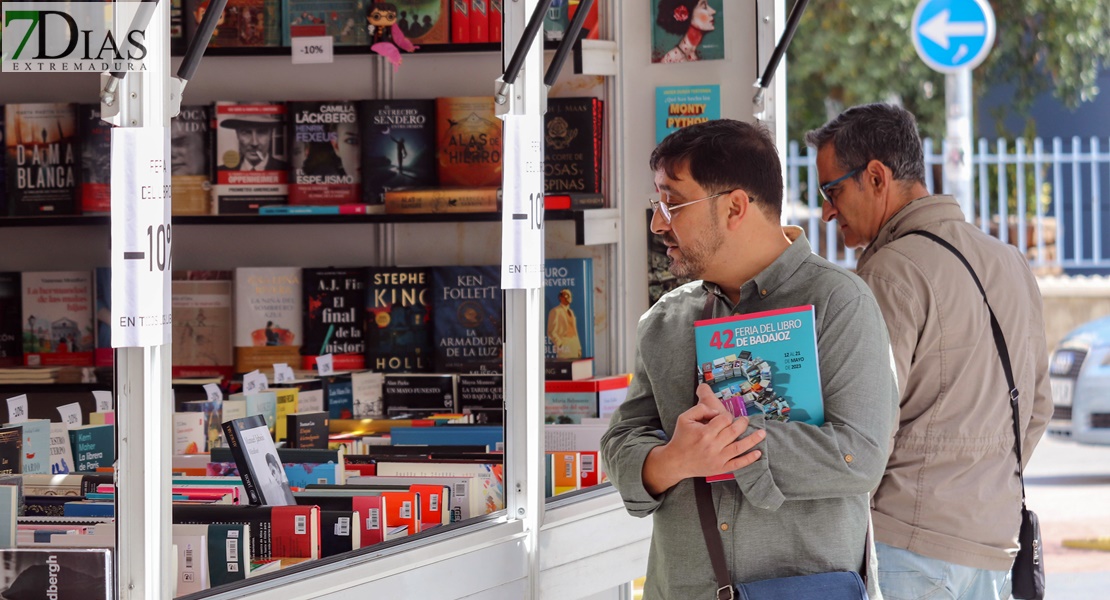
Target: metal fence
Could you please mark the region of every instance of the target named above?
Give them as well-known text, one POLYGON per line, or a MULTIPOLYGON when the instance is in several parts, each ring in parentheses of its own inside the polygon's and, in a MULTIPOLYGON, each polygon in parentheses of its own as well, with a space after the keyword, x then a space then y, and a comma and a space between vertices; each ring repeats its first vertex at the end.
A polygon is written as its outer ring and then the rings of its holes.
MULTIPOLYGON (((973 178, 973 222, 985 232, 1016 246, 1029 258, 1031 266, 1045 272, 1110 273, 1110 236, 1103 236, 1103 230, 1110 232, 1110 193, 1103 191, 1103 181, 1110 181, 1110 150, 1102 152, 1100 138, 1094 137, 1084 140, 1075 135, 1069 142, 1057 137, 1047 143, 1038 137, 1030 145, 1025 139, 988 141, 980 138, 971 159, 973 178)), ((803 226, 816 252, 843 266, 854 267, 857 254, 851 249, 843 249, 835 223, 822 224, 815 151, 795 141, 788 146, 785 213, 789 223, 803 226)), ((943 193, 942 174, 947 147, 938 152, 933 140, 925 138, 926 186, 936 193, 943 193)))

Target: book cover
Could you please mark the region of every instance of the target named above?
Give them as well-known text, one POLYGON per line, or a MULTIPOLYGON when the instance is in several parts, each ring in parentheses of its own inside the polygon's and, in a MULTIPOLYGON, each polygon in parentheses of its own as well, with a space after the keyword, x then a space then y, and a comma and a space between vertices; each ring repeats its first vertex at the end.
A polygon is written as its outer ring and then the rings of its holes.
POLYGON ((238 401, 241 402, 246 416, 252 416, 257 415, 263 417, 272 438, 276 432, 277 410, 277 404, 276 393, 272 391, 232 394, 225 402, 225 410, 224 421, 230 420, 226 407, 238 401))
POLYGON ((171 178, 172 188, 171 209, 172 215, 204 215, 212 212, 213 146, 212 105, 187 105, 181 107, 180 113, 171 120, 171 178))
MULTIPOLYGON (((246 560, 261 558, 269 558, 273 556, 273 525, 280 515, 276 510, 295 507, 278 506, 199 504, 174 504, 172 518, 174 524, 216 524, 229 525, 241 528, 238 547, 239 554, 246 554, 246 560)), ((233 577, 235 572, 228 563, 228 576, 233 577)), ((214 585, 218 585, 217 576, 213 572, 214 585)), ((234 561, 228 557, 229 563, 234 561)))
POLYGON ((114 363, 114 350, 111 344, 111 267, 99 267, 94 270, 94 327, 95 331, 94 364, 98 367, 111 367, 114 363))
POLYGON ((387 529, 405 527, 408 535, 414 535, 421 531, 423 521, 420 498, 418 492, 406 491, 385 491, 380 494, 387 508, 383 511, 384 519, 384 525, 387 529))
POLYGON ((91 271, 66 271, 62 272, 23 272, 22 277, 23 349, 24 364, 28 366, 91 366, 93 362, 93 293, 91 271))
POLYGON ((380 543, 386 540, 385 513, 389 505, 381 495, 371 495, 369 496, 353 496, 352 501, 352 510, 360 514, 361 520, 357 526, 360 531, 361 547, 369 546, 380 543))
POLYGON ((449 0, 393 0, 393 4, 397 7, 399 16, 397 24, 408 39, 416 45, 433 44, 445 44, 450 43, 449 15, 450 11, 449 0))
POLYGON ((458 411, 464 414, 474 415, 474 422, 480 424, 504 424, 504 384, 502 375, 488 374, 486 375, 457 375, 457 385, 458 411))
POLYGON ((721 94, 719 85, 699 85, 697 86, 661 86, 656 88, 656 139, 659 144, 670 134, 684 127, 717 119, 721 117, 721 94))
POLYGON ((594 291, 593 262, 591 258, 575 259, 547 259, 544 266, 546 326, 545 347, 545 358, 552 360, 573 360, 594 356, 594 291))
POLYGON ((173 526, 172 542, 177 556, 177 569, 176 596, 204 591, 210 587, 208 562, 208 527, 204 525, 188 525, 181 524, 173 526))
POLYGON ((493 96, 475 97, 441 97, 436 99, 436 143, 439 184, 443 186, 488 187, 500 187, 502 175, 502 121, 496 116, 493 96))
POLYGON ((604 191, 602 179, 602 144, 601 99, 588 98, 552 98, 547 101, 547 112, 544 118, 544 188, 547 194, 589 193, 598 195, 604 191))
POLYGON ((500 268, 495 266, 452 266, 432 268, 433 304, 435 308, 433 315, 433 338, 435 346, 434 370, 443 373, 500 372, 502 347, 502 292, 500 286, 500 268))
POLYGON ((328 446, 329 424, 328 412, 297 412, 286 415, 289 447, 293 448, 314 449, 326 450, 328 446))
POLYGON ((111 194, 110 186, 111 164, 111 125, 100 119, 100 104, 83 104, 78 107, 79 134, 78 139, 80 154, 79 185, 78 192, 80 212, 84 214, 110 214, 111 194))
POLYGON ((582 423, 582 418, 608 418, 627 397, 630 376, 626 374, 574 381, 568 380, 546 381, 545 386, 545 422, 559 424, 582 423))
POLYGON ((378 372, 426 372, 432 368, 432 328, 431 324, 432 306, 430 269, 421 267, 370 267, 366 293, 367 301, 366 364, 368 368, 378 372))
POLYGON ((389 190, 384 193, 385 214, 426 214, 449 213, 493 213, 501 210, 502 190, 496 187, 438 187, 436 188, 408 188, 389 190))
POLYGON ((295 388, 274 388, 269 391, 275 395, 276 411, 275 434, 275 441, 285 441, 289 438, 287 426, 287 416, 297 412, 298 408, 298 390, 295 388))
POLYGON ((77 139, 78 129, 77 104, 8 104, 4 106, 5 116, 4 120, 6 149, 5 158, 6 201, 10 215, 18 216, 67 215, 78 213, 77 190, 77 139))
POLYGON ((179 271, 171 283, 173 316, 172 369, 174 377, 202 377, 206 376, 229 377, 233 367, 232 344, 232 280, 178 280, 179 271))
POLYGON ((316 269, 303 269, 304 317, 302 329, 306 338, 301 350, 303 356, 316 356, 325 354, 357 356, 358 362, 365 363, 365 345, 363 334, 365 327, 366 286, 368 279, 367 269, 361 268, 332 269, 328 268, 316 269))
POLYGON ((470 0, 450 0, 451 4, 451 13, 450 17, 451 31, 451 43, 456 44, 463 44, 470 43, 469 8, 470 4, 470 0))
POLYGON ((501 43, 503 36, 503 0, 489 0, 489 41, 493 43, 501 43))
POLYGON ((272 516, 272 555, 276 557, 308 558, 315 559, 320 558, 320 509, 316 506, 299 506, 292 504, 290 505, 273 507, 272 516))
POLYGON ((212 587, 243 580, 248 574, 251 555, 250 540, 251 536, 249 524, 208 523, 208 538, 209 573, 212 587))
POLYGON ((323 378, 325 403, 328 409, 329 419, 349 419, 353 417, 353 384, 351 375, 342 375, 330 376, 323 378))
POLYGON ((5 475, 18 474, 22 472, 23 440, 23 436, 21 428, 17 427, 4 427, 0 429, 0 475, 5 475))
POLYGON ((0 217, 7 216, 10 214, 9 208, 7 202, 7 187, 5 174, 7 158, 7 145, 5 139, 6 134, 5 117, 6 110, 0 109, 0 148, 5 149, 5 155, 3 159, 0 159, 0 217))
POLYGON ((359 524, 361 515, 358 511, 348 510, 321 510, 320 514, 321 524, 321 557, 333 556, 359 549, 361 545, 361 528, 359 524))
POLYGON ((0 367, 10 367, 22 365, 22 293, 20 272, 0 272, 0 367))
POLYGON ((289 47, 293 37, 316 36, 332 36, 334 46, 369 46, 369 38, 366 25, 366 9, 372 0, 281 0, 282 44, 289 47))
MULTIPOLYGON (((280 0, 229 0, 212 35, 209 47, 277 47, 282 45, 280 0)), ((196 35, 199 24, 208 8, 210 0, 185 0, 185 28, 187 39, 191 41, 196 35)))
POLYGON ((282 506, 295 504, 282 464, 279 460, 272 436, 263 417, 256 415, 225 422, 223 426, 226 440, 239 469, 251 505, 282 506))
POLYGON ((8 423, 3 427, 20 427, 23 440, 22 445, 21 473, 28 474, 51 474, 50 462, 51 422, 45 419, 29 419, 19 423, 8 423))
POLYGON ((241 373, 271 368, 274 363, 298 364, 302 340, 303 306, 302 273, 299 267, 260 267, 256 268, 236 268, 235 273, 235 338, 235 371, 241 373))
POLYGON ((718 60, 724 58, 724 29, 723 0, 708 0, 696 4, 689 10, 685 4, 676 5, 659 1, 651 1, 651 43, 651 63, 667 63, 690 62, 704 60, 718 60))
POLYGON ((200 452, 211 452, 212 448, 219 447, 222 443, 222 435, 221 422, 223 400, 192 400, 178 403, 178 411, 184 413, 197 413, 203 415, 205 433, 205 441, 200 452))
POLYGON ((173 416, 174 428, 173 448, 174 454, 198 454, 204 452, 208 445, 207 439, 208 433, 203 412, 175 412, 173 416))
POLYGON ((94 472, 101 467, 112 467, 115 460, 115 425, 85 425, 80 427, 73 428, 68 431, 74 459, 74 470, 80 472, 94 472))
MULTIPOLYGON (((339 101, 325 102, 296 101, 287 103, 291 122, 292 158, 292 171, 289 183, 289 205, 337 205, 359 202, 361 198, 360 133, 356 103, 339 101)), ((357 29, 365 33, 365 26, 357 29)))
POLYGON ((216 102, 216 193, 218 214, 257 214, 259 206, 288 204, 288 173, 289 167, 287 151, 286 108, 285 103, 248 103, 216 102))
POLYGON ((450 374, 387 374, 383 387, 383 401, 386 417, 401 419, 425 418, 439 413, 453 413, 457 412, 456 401, 455 376, 450 374))
POLYGON ((13 599, 24 598, 79 598, 83 600, 112 600, 115 594, 112 577, 113 567, 110 550, 99 548, 9 548, 0 550, 0 578, 6 585, 0 596, 13 599))
POLYGON ((382 395, 384 382, 384 374, 380 372, 368 371, 356 372, 351 374, 353 402, 352 411, 354 419, 373 418, 381 418, 384 414, 382 395))
POLYGON ((439 184, 436 162, 436 105, 433 99, 365 100, 359 103, 361 128, 362 158, 361 176, 365 203, 381 205, 384 201, 384 193, 390 189, 412 187, 433 187, 439 184))
POLYGON ((698 321, 694 325, 698 382, 708 384, 734 416, 763 412, 769 419, 798 421, 818 426, 824 424, 824 416, 813 307, 807 305, 797 307, 698 321))
POLYGON ((469 43, 487 43, 490 41, 489 34, 489 17, 488 0, 470 0, 469 20, 470 32, 469 43))

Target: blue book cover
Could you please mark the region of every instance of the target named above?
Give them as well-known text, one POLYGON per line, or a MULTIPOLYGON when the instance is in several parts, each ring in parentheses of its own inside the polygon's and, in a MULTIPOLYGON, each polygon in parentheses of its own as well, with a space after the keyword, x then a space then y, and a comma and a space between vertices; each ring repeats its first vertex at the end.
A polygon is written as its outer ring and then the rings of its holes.
POLYGON ((64 517, 115 517, 114 510, 115 506, 113 502, 90 501, 74 501, 64 504, 64 517))
POLYGON ((437 427, 395 427, 390 430, 391 445, 420 446, 465 445, 485 445, 489 451, 498 451, 503 448, 504 438, 503 428, 499 426, 455 426, 448 425, 437 427))
POLYGON ((74 471, 81 472, 93 472, 102 467, 112 467, 115 459, 115 436, 114 425, 87 425, 69 430, 70 441, 75 463, 74 471))
POLYGON ((432 268, 433 314, 433 338, 435 346, 434 371, 442 373, 500 373, 502 366, 502 295, 499 266, 450 266, 432 268))
POLYGON ((350 375, 325 378, 325 399, 330 419, 353 419, 353 384, 350 375))
POLYGON ((545 261, 545 287, 544 291, 546 320, 545 359, 571 360, 594 357, 594 293, 593 260, 589 258, 571 259, 549 259, 545 261))
POLYGON ((50 445, 50 421, 45 419, 31 419, 18 423, 5 424, 4 427, 21 427, 23 439, 22 452, 22 474, 51 474, 50 445))
POLYGON ((824 424, 823 400, 818 360, 813 306, 807 305, 797 307, 698 321, 694 324, 695 334, 698 382, 708 383, 725 405, 735 415, 763 412, 769 419, 796 421, 817 425, 824 424))
POLYGON ((338 485, 343 483, 341 475, 342 466, 335 463, 314 464, 310 463, 284 463, 285 473, 290 485, 294 487, 304 488, 311 484, 317 484, 338 485))
POLYGON ((432 369, 432 335, 431 327, 432 303, 430 270, 422 267, 370 267, 366 291, 367 301, 366 367, 376 372, 387 373, 407 373, 426 372, 432 369))

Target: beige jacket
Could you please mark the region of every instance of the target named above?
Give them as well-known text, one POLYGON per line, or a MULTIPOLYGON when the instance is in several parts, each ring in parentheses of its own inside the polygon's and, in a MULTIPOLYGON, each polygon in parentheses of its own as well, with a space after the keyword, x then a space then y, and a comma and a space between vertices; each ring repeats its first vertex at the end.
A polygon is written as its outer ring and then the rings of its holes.
POLYGON ((858 275, 871 286, 887 323, 896 365, 900 395, 900 421, 885 474, 871 501, 876 540, 923 555, 975 568, 1009 570, 1017 548, 1021 498, 1007 385, 993 339, 987 310, 970 274, 958 259, 932 239, 906 233, 921 228, 945 239, 963 253, 980 279, 1005 336, 1020 397, 1020 423, 1023 436, 1023 459, 1027 462, 1046 427, 1052 410, 1042 303, 1037 283, 1021 253, 967 223, 958 204, 948 195, 916 199, 889 220, 858 261, 858 275))

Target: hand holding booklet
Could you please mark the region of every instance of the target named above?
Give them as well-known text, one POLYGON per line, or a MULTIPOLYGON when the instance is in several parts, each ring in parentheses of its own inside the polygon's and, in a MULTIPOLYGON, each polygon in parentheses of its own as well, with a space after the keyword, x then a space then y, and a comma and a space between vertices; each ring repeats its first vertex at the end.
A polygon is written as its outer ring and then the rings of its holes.
MULTIPOLYGON (((716 396, 734 417, 762 414, 769 420, 802 422, 817 426, 825 423, 817 351, 813 305, 795 307, 698 321, 694 323, 698 382, 708 384, 716 396)), ((712 482, 733 478, 730 473, 706 478, 712 482)))

